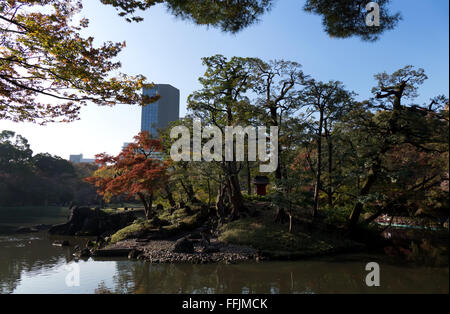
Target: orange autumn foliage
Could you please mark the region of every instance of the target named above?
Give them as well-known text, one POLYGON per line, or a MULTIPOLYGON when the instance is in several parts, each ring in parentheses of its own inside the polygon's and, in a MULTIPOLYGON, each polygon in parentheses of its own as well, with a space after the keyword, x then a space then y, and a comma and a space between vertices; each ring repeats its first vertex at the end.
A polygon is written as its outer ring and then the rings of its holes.
POLYGON ((154 194, 166 184, 168 177, 168 162, 158 158, 158 152, 162 151, 161 140, 151 138, 148 132, 142 132, 135 137, 135 141, 122 150, 120 154, 116 156, 112 156, 105 154, 100 154, 96 156, 96 163, 100 165, 99 170, 93 176, 86 179, 87 182, 95 185, 98 189, 98 193, 108 199, 114 195, 126 195, 129 197, 138 197, 143 201, 146 212, 150 210, 154 194))

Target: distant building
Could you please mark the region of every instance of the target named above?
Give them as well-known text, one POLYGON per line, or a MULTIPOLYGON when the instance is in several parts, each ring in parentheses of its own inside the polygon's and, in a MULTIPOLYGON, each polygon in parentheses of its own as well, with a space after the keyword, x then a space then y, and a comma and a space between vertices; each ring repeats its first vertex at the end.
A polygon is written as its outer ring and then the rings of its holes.
POLYGON ((85 159, 83 158, 83 154, 78 154, 80 155, 70 155, 70 156, 69 160, 74 163, 95 163, 95 159, 85 159))
MULTIPOLYGON (((155 159, 159 159, 162 160, 163 158, 163 153, 161 152, 154 152, 150 154, 150 157, 155 159)), ((126 149, 131 143, 125 142, 122 147, 122 151, 126 149)))
POLYGON ((141 122, 141 131, 148 131, 152 136, 157 137, 158 135, 158 130, 167 127, 170 122, 176 121, 179 119, 180 95, 180 91, 176 88, 168 84, 158 84, 151 88, 144 88, 143 91, 144 95, 153 96, 158 95, 162 98, 155 102, 142 107, 141 122))

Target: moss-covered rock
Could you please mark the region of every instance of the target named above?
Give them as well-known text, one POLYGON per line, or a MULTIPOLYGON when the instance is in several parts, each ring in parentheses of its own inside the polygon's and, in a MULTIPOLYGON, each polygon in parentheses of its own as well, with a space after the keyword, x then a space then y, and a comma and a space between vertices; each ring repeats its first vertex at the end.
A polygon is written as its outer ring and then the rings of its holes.
POLYGON ((136 219, 135 215, 131 212, 127 212, 110 214, 98 209, 94 210, 87 207, 74 207, 70 209, 69 216, 67 223, 53 226, 49 230, 49 234, 64 235, 95 236, 111 234, 121 229, 130 224, 136 219))
POLYGON ((116 232, 111 238, 111 243, 116 243, 123 240, 142 237, 150 237, 153 239, 163 239, 175 236, 181 233, 193 230, 202 225, 209 215, 209 211, 199 207, 194 210, 192 215, 188 215, 184 209, 177 210, 173 214, 165 213, 149 221, 141 220, 137 220, 132 224, 116 232))
POLYGON ((145 222, 138 221, 124 228, 119 230, 111 236, 111 243, 116 243, 123 240, 132 238, 136 237, 137 238, 145 234, 151 229, 153 228, 149 221, 143 221, 145 222))

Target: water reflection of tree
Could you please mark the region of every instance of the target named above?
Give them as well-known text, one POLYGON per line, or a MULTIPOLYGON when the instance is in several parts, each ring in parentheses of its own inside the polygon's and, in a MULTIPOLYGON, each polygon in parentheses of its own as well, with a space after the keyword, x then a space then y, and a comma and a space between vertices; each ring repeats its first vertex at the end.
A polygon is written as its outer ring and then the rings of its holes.
MULTIPOLYGON (((116 273, 113 279, 113 287, 99 285, 98 292, 105 291, 117 293, 352 293, 357 292, 366 293, 387 292, 416 293, 449 292, 448 268, 439 269, 411 267, 404 265, 392 265, 387 262, 373 257, 356 256, 348 259, 342 258, 292 262, 274 262, 231 265, 218 264, 196 265, 187 264, 155 265, 143 262, 135 262, 124 260, 116 262, 116 273), (372 260, 381 264, 381 288, 370 288, 365 285, 365 265, 372 260)), ((51 246, 53 239, 43 234, 33 235, 30 242, 30 235, 4 236, 0 238, 0 294, 14 292, 24 273, 37 274, 47 272, 59 265, 72 261, 71 249, 51 246)), ((70 238, 71 243, 75 244, 75 238, 70 238)), ((80 239, 83 244, 86 239, 80 239)))
POLYGON ((382 266, 382 288, 370 288, 366 286, 365 281, 366 272, 364 268, 366 264, 365 260, 336 262, 327 261, 311 261, 284 263, 245 264, 233 265, 216 264, 212 265, 196 265, 186 264, 154 265, 143 262, 117 262, 117 273, 114 279, 114 293, 150 293, 154 294, 163 293, 348 293, 407 292, 448 292, 448 281, 443 277, 445 270, 439 270, 416 268, 407 269, 403 267, 388 265, 382 266))

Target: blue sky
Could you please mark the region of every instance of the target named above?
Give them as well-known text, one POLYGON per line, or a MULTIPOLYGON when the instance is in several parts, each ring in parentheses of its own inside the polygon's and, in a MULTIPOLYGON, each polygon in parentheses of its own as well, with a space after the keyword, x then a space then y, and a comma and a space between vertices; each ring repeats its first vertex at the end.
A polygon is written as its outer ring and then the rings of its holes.
MULTIPOLYGON (((303 0, 277 0, 272 11, 262 17, 261 22, 235 35, 226 34, 216 29, 199 26, 177 19, 166 12, 164 6, 157 6, 141 14, 146 20, 140 23, 128 23, 118 16, 113 8, 101 5, 99 1, 85 0, 82 15, 90 19, 89 34, 95 37, 97 42, 106 41, 126 41, 127 46, 119 57, 122 64, 122 72, 129 74, 144 74, 151 82, 171 84, 181 90, 181 115, 186 114, 186 99, 191 92, 199 88, 198 78, 205 70, 201 63, 201 57, 217 54, 228 56, 257 57, 265 60, 282 59, 300 62, 306 74, 323 81, 340 80, 361 99, 369 97, 371 88, 375 85, 373 75, 383 71, 392 72, 408 64, 424 68, 429 78, 422 87, 417 102, 422 103, 439 94, 449 95, 449 2, 445 0, 392 0, 392 9, 401 12, 403 19, 395 30, 386 33, 375 43, 364 42, 357 38, 345 39, 332 39, 323 31, 320 17, 302 12, 303 0)), ((71 154, 83 153, 87 158, 102 152, 114 154, 119 152, 123 142, 127 142, 140 131, 140 108, 136 106, 121 105, 112 108, 90 105, 82 109, 81 120, 70 124, 56 124, 41 126, 25 123, 0 122, 0 130, 9 129, 25 136, 30 142, 34 153, 47 152, 66 158, 71 154)))

